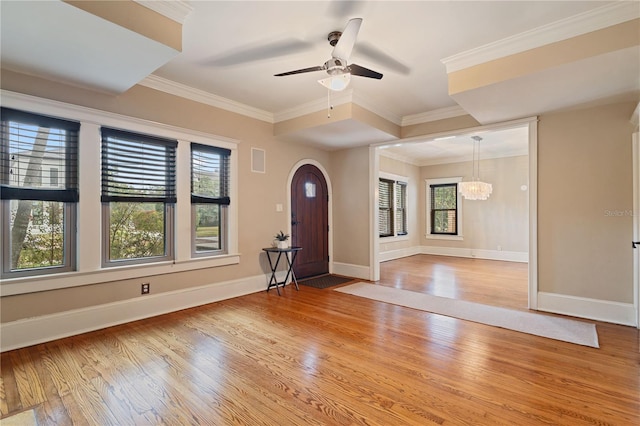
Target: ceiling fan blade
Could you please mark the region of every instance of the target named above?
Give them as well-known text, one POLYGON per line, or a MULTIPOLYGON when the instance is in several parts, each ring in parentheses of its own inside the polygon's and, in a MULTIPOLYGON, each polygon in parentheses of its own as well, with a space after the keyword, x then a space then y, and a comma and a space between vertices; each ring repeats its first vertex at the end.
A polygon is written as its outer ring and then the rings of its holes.
POLYGON ((383 74, 377 72, 355 64, 352 64, 347 67, 352 75, 365 77, 377 79, 382 79, 383 74))
POLYGON ((323 71, 327 69, 326 68, 322 66, 316 66, 314 67, 306 68, 287 72, 273 75, 276 76, 285 76, 304 73, 319 71, 323 71))
POLYGON ((362 2, 354 1, 330 0, 329 2, 328 11, 329 16, 343 19, 350 16, 358 15, 360 10, 366 5, 362 2))
POLYGON ((334 48, 332 53, 332 57, 341 59, 348 61, 354 46, 362 22, 362 18, 355 18, 350 20, 342 33, 338 42, 334 48))
POLYGON ((251 62, 279 57, 304 51, 312 47, 311 43, 301 40, 293 39, 291 40, 278 40, 264 44, 258 45, 251 45, 234 49, 230 52, 203 61, 203 65, 221 67, 233 66, 251 62))
POLYGON ((371 44, 366 42, 359 42, 355 50, 355 55, 366 57, 375 62, 387 68, 392 71, 405 75, 410 74, 410 68, 406 65, 395 59, 371 44))

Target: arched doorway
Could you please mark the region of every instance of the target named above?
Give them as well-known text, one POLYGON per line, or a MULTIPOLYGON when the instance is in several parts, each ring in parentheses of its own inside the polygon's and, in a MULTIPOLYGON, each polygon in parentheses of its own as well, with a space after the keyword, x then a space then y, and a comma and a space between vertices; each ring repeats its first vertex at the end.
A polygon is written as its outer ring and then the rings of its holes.
POLYGON ((296 171, 291 182, 291 232, 292 244, 304 248, 298 253, 294 266, 294 271, 297 278, 302 278, 329 273, 329 234, 328 211, 328 195, 327 184, 323 174, 317 167, 311 164, 305 164, 296 171))

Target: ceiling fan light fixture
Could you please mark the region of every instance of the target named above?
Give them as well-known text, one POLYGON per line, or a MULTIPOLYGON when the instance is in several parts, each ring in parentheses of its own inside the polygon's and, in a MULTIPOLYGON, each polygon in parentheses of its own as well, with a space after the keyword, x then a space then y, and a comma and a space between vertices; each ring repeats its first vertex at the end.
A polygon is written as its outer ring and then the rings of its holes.
POLYGON ((318 80, 319 83, 330 90, 335 91, 341 91, 345 89, 350 84, 351 74, 347 72, 342 74, 335 74, 323 79, 318 80))

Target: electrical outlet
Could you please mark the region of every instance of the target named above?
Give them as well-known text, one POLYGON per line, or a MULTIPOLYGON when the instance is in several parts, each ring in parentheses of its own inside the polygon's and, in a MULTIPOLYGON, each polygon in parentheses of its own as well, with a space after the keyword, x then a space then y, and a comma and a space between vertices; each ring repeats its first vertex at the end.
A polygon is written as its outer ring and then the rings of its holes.
POLYGON ((150 283, 142 283, 141 286, 141 294, 149 294, 150 292, 150 283))

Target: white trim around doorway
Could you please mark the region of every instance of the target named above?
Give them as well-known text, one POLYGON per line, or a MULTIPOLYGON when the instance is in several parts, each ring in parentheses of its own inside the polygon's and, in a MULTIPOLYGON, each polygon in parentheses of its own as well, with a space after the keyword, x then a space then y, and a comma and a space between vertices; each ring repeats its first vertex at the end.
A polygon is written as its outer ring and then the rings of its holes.
MULTIPOLYGON (((527 260, 529 264, 528 289, 529 309, 538 310, 538 277, 537 204, 538 200, 537 187, 537 139, 538 135, 537 130, 538 117, 530 117, 502 123, 476 127, 421 136, 370 145, 370 167, 371 173, 370 192, 371 196, 370 217, 371 246, 370 251, 371 266, 370 275, 372 281, 378 281, 380 276, 380 263, 381 257, 379 243, 377 218, 379 197, 377 184, 379 177, 379 147, 394 143, 426 141, 451 136, 457 136, 476 132, 497 130, 507 128, 528 125, 529 133, 528 149, 529 163, 529 180, 528 184, 529 198, 529 251, 527 260)), ((520 258, 515 259, 511 261, 524 261, 520 258)))
POLYGON ((333 223, 332 206, 333 192, 330 177, 325 167, 317 161, 312 159, 304 159, 297 162, 291 169, 288 176, 286 186, 287 202, 286 206, 287 224, 287 232, 290 236, 292 231, 291 224, 291 186, 293 178, 298 169, 305 165, 312 165, 318 168, 323 175, 327 185, 327 192, 329 197, 328 202, 328 216, 329 232, 328 239, 329 261, 329 273, 334 274, 333 253, 333 223))

